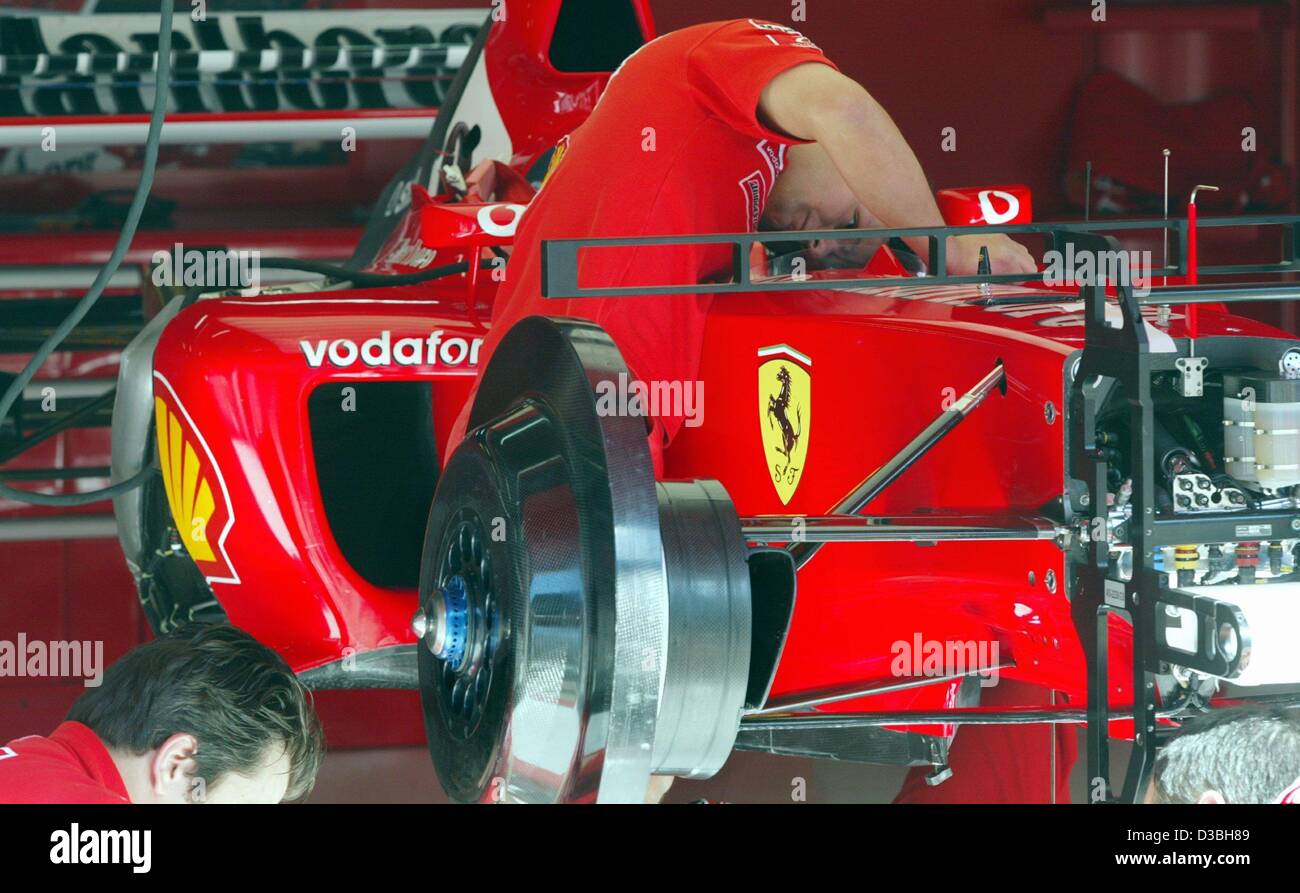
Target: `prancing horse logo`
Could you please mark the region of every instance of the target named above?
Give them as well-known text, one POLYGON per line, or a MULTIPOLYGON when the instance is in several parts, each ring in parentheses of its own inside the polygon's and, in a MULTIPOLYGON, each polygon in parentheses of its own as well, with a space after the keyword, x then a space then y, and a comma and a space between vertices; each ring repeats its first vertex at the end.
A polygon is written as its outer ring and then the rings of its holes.
POLYGON ((780 394, 773 396, 769 396, 767 414, 769 418, 769 425, 774 417, 781 429, 783 446, 778 448, 785 456, 788 462, 794 448, 802 435, 802 408, 795 408, 799 424, 798 432, 787 417, 791 398, 791 375, 787 367, 781 366, 777 373, 777 379, 781 386, 780 394))
POLYGON ((759 405, 761 432, 767 466, 782 504, 788 504, 801 480, 808 449, 808 434, 810 427, 810 358, 787 345, 782 344, 761 348, 758 352, 759 359, 764 361, 759 366, 759 405))

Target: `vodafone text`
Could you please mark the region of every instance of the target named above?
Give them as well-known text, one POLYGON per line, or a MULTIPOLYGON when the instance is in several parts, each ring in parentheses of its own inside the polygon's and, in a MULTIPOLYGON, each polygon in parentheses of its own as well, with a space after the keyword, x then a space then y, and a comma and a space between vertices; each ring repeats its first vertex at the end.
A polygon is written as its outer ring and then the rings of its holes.
POLYGON ((437 330, 424 337, 403 337, 394 341, 391 331, 384 330, 377 336, 358 343, 350 339, 300 341, 300 347, 310 367, 319 368, 327 361, 335 367, 348 368, 359 363, 371 367, 440 365, 448 367, 477 366, 479 353, 483 339, 454 336, 444 339, 444 331, 437 330))

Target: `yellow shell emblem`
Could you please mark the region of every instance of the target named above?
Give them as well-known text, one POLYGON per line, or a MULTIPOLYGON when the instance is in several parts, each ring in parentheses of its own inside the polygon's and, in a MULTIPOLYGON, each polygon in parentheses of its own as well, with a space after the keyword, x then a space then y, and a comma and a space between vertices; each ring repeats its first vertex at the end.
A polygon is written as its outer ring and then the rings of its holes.
POLYGON ((539 190, 544 187, 558 167, 566 154, 569 147, 570 139, 567 135, 555 144, 552 156, 549 162, 539 190))
POLYGON ((208 538, 208 529, 216 506, 211 486, 202 461, 191 440, 186 437, 178 416, 170 411, 162 397, 155 397, 156 426, 160 465, 167 499, 178 530, 187 549, 196 562, 214 562, 216 558, 208 538))
POLYGON ((211 451, 170 384, 160 372, 155 369, 155 422, 159 466, 168 505, 180 538, 189 554, 209 583, 241 583, 232 563, 225 543, 234 523, 234 510, 222 473, 211 451))

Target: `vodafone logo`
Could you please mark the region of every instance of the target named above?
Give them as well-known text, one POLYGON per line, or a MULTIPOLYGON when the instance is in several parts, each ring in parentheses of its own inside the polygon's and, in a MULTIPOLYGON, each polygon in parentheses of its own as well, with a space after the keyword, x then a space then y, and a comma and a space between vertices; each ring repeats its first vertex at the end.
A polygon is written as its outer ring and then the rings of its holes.
POLYGON ((1020 212, 1020 201, 1015 195, 1001 190, 983 190, 978 193, 978 201, 986 223, 990 225, 998 225, 1010 222, 1016 218, 1020 212), (1000 212, 996 209, 993 200, 995 196, 1006 208, 1000 212))
POLYGON ((348 368, 358 365, 375 368, 398 366, 403 367, 421 366, 476 367, 483 338, 445 337, 442 330, 434 331, 426 337, 404 337, 394 341, 390 331, 384 330, 377 336, 358 343, 350 339, 300 341, 300 346, 310 368, 320 368, 327 362, 336 368, 348 368))
POLYGON ((496 237, 511 238, 515 235, 519 221, 527 207, 517 204, 498 204, 485 206, 479 210, 476 219, 479 226, 483 232, 496 237))

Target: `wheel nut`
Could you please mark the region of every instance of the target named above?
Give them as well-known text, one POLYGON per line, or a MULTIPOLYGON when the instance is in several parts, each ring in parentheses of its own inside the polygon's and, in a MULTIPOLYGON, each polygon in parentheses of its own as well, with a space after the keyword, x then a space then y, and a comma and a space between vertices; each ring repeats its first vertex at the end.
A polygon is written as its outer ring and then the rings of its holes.
POLYGON ((429 625, 428 618, 423 610, 417 610, 411 621, 411 628, 417 639, 423 640, 428 631, 429 625))

